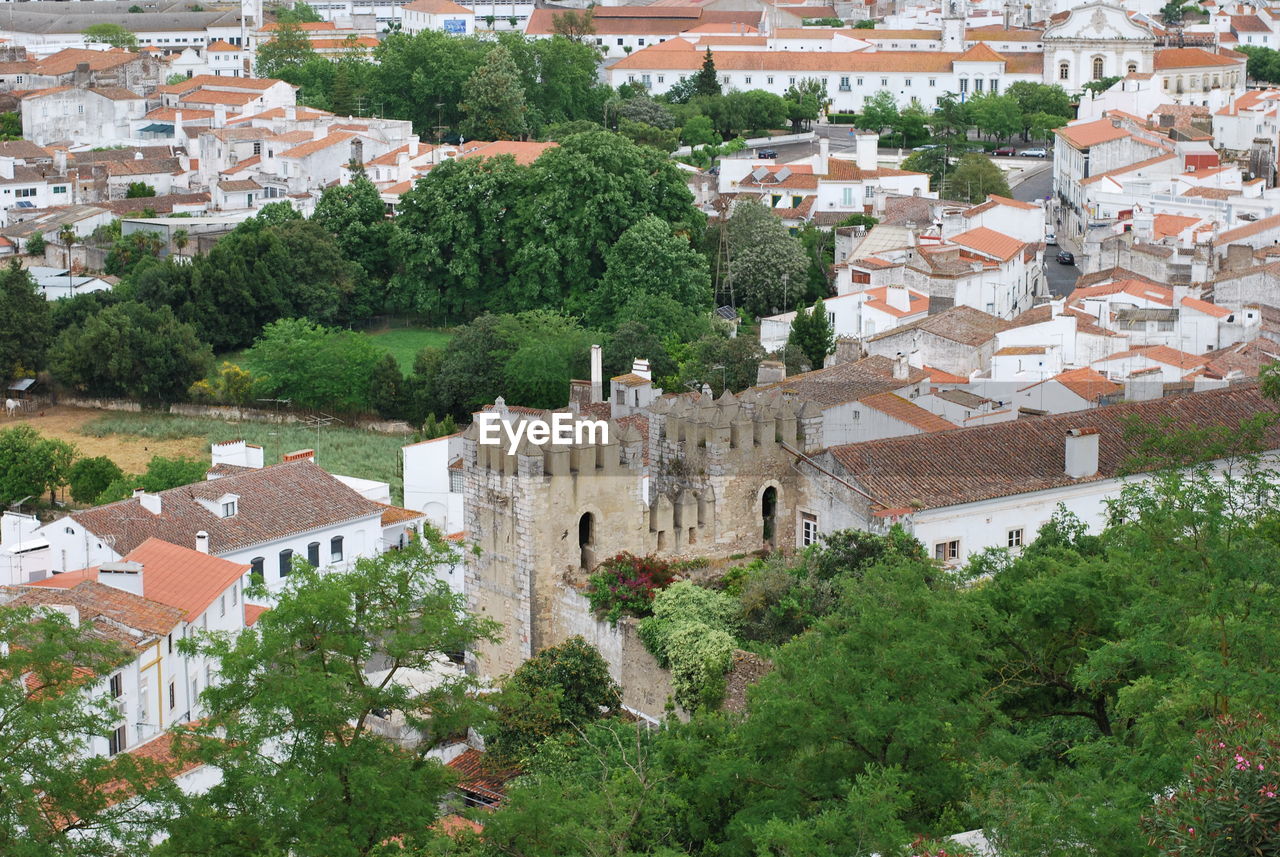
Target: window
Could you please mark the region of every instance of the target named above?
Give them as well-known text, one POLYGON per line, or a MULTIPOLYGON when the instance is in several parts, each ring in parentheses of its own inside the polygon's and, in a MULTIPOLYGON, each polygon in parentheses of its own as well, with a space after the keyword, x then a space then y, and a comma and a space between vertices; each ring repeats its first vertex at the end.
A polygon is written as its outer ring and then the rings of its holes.
POLYGON ((771 194, 771 208, 777 208, 782 199, 782 194, 771 194))
POLYGON ((219 597, 220 616, 225 618, 226 612, 226 598, 225 593, 219 597))
POLYGON ((251 560, 250 578, 252 583, 257 584, 261 584, 264 580, 264 565, 265 561, 264 557, 256 557, 251 560))
POLYGON ((262 146, 261 142, 255 141, 252 146, 252 155, 261 155, 262 146))
POLYGON ((231 603, 233 607, 238 605, 238 584, 233 584, 230 591, 231 593, 231 603))
POLYGON ((123 694, 123 686, 122 673, 116 673, 109 678, 109 691, 111 698, 116 699, 120 698, 123 694))
POLYGON ((235 516, 237 513, 237 501, 233 500, 228 502, 223 503, 221 509, 223 518, 227 518, 235 516))
POLYGON ((77 106, 78 108, 77 110, 78 114, 83 115, 84 113, 84 105, 82 104, 77 106))
POLYGON ((908 78, 904 79, 904 87, 910 87, 912 83, 911 78, 908 78))
POLYGON ((853 189, 849 186, 844 186, 842 193, 842 204, 845 206, 851 206, 853 203, 852 195, 853 189))
POLYGON ((169 684, 169 710, 172 710, 178 707, 178 683, 171 681, 169 684))
POLYGON ((643 38, 639 38, 638 41, 638 45, 640 46, 644 46, 645 44, 645 39, 643 38))
POLYGON ((1172 332, 1174 329, 1174 321, 1162 320, 1157 322, 1157 329, 1161 332, 1172 332))
POLYGON ((936 79, 930 78, 928 81, 928 86, 931 87, 936 87, 936 79))
POLYGON ((747 83, 748 85, 752 83, 752 78, 749 74, 743 78, 746 85, 747 83))
POLYGON ((849 91, 851 87, 850 86, 850 79, 847 75, 840 78, 840 82, 839 86, 841 91, 849 91))
POLYGON ((1137 73, 1138 67, 1136 62, 1129 62, 1126 66, 1126 70, 1128 74, 1132 74, 1137 73))
POLYGON ((974 81, 974 89, 977 94, 983 92, 984 86, 984 80, 981 78, 976 78, 974 81))
POLYGON ((789 78, 789 85, 795 86, 797 78, 793 76, 789 78))
POLYGON ((320 563, 320 542, 311 542, 307 548, 307 561, 314 567, 318 567, 320 563))
POLYGON ((875 196, 876 191, 876 187, 872 185, 864 185, 864 197, 869 199, 875 196))
POLYGON ((64 194, 68 191, 66 186, 56 186, 51 190, 55 194, 64 194))
POLYGON ((728 75, 723 75, 722 79, 722 83, 726 85, 730 84, 730 76, 728 75))
POLYGON ((454 469, 450 471, 450 493, 462 493, 464 489, 464 475, 462 469, 454 469))
POLYGON ((1058 69, 1058 78, 1061 80, 1068 80, 1070 76, 1069 67, 1069 62, 1060 62, 1058 69))
POLYGON ((950 541, 936 543, 934 547, 934 556, 936 560, 948 561, 958 559, 959 555, 959 540, 952 540, 950 541))
POLYGON ((887 87, 889 84, 889 79, 887 78, 881 78, 881 80, 880 85, 883 87, 887 87))
POLYGON ((817 519, 814 515, 807 513, 802 513, 801 528, 801 546, 808 546, 816 543, 819 537, 817 519))
POLYGON ((24 77, 23 75, 20 75, 16 76, 16 83, 21 85, 24 81, 24 77))
POLYGON ((280 551, 278 558, 279 562, 279 576, 283 578, 288 576, 291 571, 293 552, 290 548, 280 551))
POLYGON ((617 41, 617 45, 619 46, 623 46, 624 42, 624 38, 618 38, 617 41))
POLYGON ((173 636, 171 632, 167 637, 167 652, 171 654, 173 651, 174 646, 173 641, 173 636))
POLYGON ((1023 528, 1017 528, 1015 529, 1010 529, 1007 534, 1007 546, 1010 548, 1017 548, 1023 545, 1023 528))
POLYGON ((343 536, 338 536, 331 539, 330 547, 331 557, 331 562, 338 562, 343 560, 343 536))
POLYGON ((37 188, 21 188, 16 191, 15 195, 19 198, 29 198, 37 196, 37 188))
POLYGON ((647 87, 651 85, 651 76, 648 74, 642 74, 641 83, 647 87))
POLYGON ((989 89, 992 94, 998 93, 999 89, 999 81, 996 79, 992 79, 989 83, 989 89))
POLYGON ((961 78, 959 81, 959 88, 961 93, 968 93, 968 84, 969 82, 967 78, 961 78))
POLYGON ((791 208, 797 208, 804 202, 804 197, 799 195, 793 195, 791 198, 791 208))
POLYGON ((126 749, 126 744, 127 726, 123 725, 114 730, 108 737, 108 755, 113 756, 122 752, 126 749))
POLYGON ((662 75, 658 75, 657 78, 657 82, 660 84, 664 83, 664 76, 662 75))
POLYGON ((863 78, 860 77, 856 79, 856 84, 859 88, 863 86, 863 78))
POLYGON ((1101 80, 1104 76, 1104 61, 1102 57, 1094 57, 1092 63, 1092 76, 1094 80, 1101 80))

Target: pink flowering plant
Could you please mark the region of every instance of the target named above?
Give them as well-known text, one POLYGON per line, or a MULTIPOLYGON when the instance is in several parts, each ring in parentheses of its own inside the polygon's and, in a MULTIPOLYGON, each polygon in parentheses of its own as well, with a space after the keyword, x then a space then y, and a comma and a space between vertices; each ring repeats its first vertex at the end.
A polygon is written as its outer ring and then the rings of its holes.
POLYGON ((654 595, 675 580, 677 570, 671 563, 653 556, 638 557, 628 553, 623 553, 601 563, 589 578, 585 593, 594 612, 614 624, 625 615, 643 617, 651 615, 654 595))
POLYGON ((906 853, 911 857, 975 857, 973 850, 954 842, 929 839, 921 836, 914 840, 906 853))
POLYGON ((1186 769, 1186 779, 1173 790, 1158 799, 1142 823, 1152 845, 1161 854, 1178 857, 1230 855, 1269 857, 1280 854, 1280 732, 1260 714, 1240 720, 1222 716, 1213 727, 1197 733, 1195 757, 1186 769))

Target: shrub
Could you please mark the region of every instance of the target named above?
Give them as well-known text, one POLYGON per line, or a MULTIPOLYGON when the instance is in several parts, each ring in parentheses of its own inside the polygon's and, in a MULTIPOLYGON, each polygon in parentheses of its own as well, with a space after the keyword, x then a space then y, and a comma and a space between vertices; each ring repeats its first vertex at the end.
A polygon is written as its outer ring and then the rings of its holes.
POLYGON ((858 120, 857 114, 851 113, 829 113, 828 118, 829 124, 848 125, 856 125, 858 120))
POLYGON ((738 606, 730 596, 698 586, 689 581, 681 581, 658 593, 653 601, 653 615, 639 624, 640 639, 660 665, 671 670, 676 702, 687 711, 718 705, 725 693, 724 675, 731 665, 736 642, 733 633, 737 625, 738 606))
POLYGON ((71 496, 77 503, 88 504, 95 503, 111 483, 124 477, 123 471, 110 459, 104 456, 89 458, 83 458, 75 462, 69 473, 69 484, 71 496))
POLYGON ((670 562, 650 556, 637 557, 629 553, 624 553, 603 562, 589 578, 585 594, 594 612, 614 624, 625 615, 643 617, 651 614, 655 594, 672 583, 675 572, 670 562))
POLYGON ((807 573, 806 566, 789 567, 780 559, 772 559, 751 567, 735 586, 738 596, 743 639, 776 646, 781 645, 808 629, 817 619, 834 609, 839 600, 839 593, 835 583, 807 573))

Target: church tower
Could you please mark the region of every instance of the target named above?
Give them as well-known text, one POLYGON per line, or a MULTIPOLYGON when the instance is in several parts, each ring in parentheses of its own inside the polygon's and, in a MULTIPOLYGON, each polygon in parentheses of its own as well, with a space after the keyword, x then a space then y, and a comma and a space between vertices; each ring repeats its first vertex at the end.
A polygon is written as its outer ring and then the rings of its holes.
POLYGON ((965 50, 965 11, 962 0, 944 0, 944 12, 942 20, 942 51, 960 53, 965 50))

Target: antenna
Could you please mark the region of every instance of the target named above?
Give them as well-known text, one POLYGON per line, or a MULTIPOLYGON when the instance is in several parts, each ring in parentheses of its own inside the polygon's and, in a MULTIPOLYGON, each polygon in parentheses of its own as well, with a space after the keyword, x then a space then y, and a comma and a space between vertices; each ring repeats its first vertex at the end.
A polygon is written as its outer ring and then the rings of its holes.
POLYGON ((320 429, 331 425, 336 422, 341 423, 343 421, 336 417, 323 413, 319 413, 303 421, 303 425, 308 428, 314 428, 316 431, 315 454, 318 460, 320 451, 320 429))

